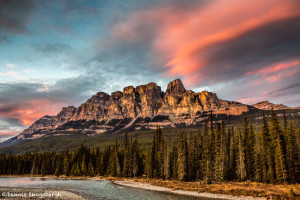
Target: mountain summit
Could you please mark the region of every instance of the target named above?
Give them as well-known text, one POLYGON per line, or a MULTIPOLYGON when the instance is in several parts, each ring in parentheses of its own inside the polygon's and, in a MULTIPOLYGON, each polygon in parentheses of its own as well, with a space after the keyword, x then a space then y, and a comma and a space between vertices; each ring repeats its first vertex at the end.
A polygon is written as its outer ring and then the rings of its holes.
POLYGON ((126 87, 121 91, 112 92, 111 95, 100 91, 77 108, 71 106, 65 107, 55 116, 50 116, 46 115, 35 122, 27 129, 17 136, 4 143, 10 143, 18 140, 33 139, 50 134, 54 135, 78 133, 82 133, 90 135, 103 133, 105 132, 114 133, 124 131, 129 129, 133 130, 146 129, 153 129, 158 126, 165 127, 189 126, 196 125, 207 118, 207 114, 211 112, 214 114, 239 115, 254 108, 237 102, 220 100, 215 93, 204 91, 197 93, 190 90, 186 90, 181 80, 177 79, 168 84, 166 92, 161 91, 161 87, 153 82, 135 87, 131 86, 126 87))

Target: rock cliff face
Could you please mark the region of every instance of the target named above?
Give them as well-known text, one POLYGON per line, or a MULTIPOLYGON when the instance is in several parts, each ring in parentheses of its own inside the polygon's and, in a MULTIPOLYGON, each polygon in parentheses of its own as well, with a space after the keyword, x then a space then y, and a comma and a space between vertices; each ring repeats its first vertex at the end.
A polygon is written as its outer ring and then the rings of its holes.
POLYGON ((197 93, 190 90, 186 90, 181 80, 177 79, 168 84, 166 92, 161 91, 161 87, 152 82, 145 85, 141 85, 136 87, 130 86, 124 88, 123 92, 119 91, 114 92, 110 95, 100 91, 77 108, 71 106, 64 108, 55 116, 45 116, 39 119, 19 135, 13 140, 34 138, 50 134, 63 134, 78 133, 94 134, 106 132, 114 133, 131 129, 152 129, 158 126, 162 127, 190 126, 195 125, 207 118, 207 114, 211 112, 214 114, 239 115, 254 108, 237 102, 227 101, 219 99, 215 93, 204 91, 197 93))

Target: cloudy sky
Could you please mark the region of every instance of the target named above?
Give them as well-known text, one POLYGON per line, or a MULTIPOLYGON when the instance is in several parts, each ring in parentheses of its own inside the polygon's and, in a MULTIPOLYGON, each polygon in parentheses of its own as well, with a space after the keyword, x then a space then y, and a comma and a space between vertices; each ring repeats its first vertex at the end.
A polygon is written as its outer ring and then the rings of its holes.
POLYGON ((208 90, 216 93, 222 99, 239 101, 244 103, 251 104, 264 100, 285 104, 291 106, 300 106, 300 2, 295 0, 196 0, 113 0, 85 0, 0 0, 0 141, 15 135, 45 114, 53 115, 60 111, 61 107, 69 105, 77 106, 98 91, 112 92, 128 85, 136 86, 153 81, 165 89, 168 82, 176 78, 181 78, 187 88, 196 91, 208 90))

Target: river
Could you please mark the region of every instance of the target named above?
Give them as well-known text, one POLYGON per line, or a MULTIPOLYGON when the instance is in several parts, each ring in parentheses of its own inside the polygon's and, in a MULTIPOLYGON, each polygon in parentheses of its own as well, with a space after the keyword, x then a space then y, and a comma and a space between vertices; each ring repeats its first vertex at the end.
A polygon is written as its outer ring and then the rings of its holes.
POLYGON ((184 199, 188 200, 197 199, 203 200, 209 198, 200 198, 184 196, 163 192, 160 192, 122 186, 118 185, 106 180, 83 180, 61 179, 51 178, 29 177, 0 177, 0 187, 12 187, 35 188, 49 189, 60 190, 64 190, 72 192, 78 194, 87 199, 125 200, 137 199, 160 200, 166 200, 170 199, 175 200, 184 199))

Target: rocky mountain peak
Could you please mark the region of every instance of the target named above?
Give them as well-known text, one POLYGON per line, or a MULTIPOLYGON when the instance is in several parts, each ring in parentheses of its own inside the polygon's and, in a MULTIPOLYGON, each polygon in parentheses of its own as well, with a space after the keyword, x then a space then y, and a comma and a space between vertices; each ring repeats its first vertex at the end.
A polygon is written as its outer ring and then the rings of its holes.
POLYGON ((135 92, 135 88, 132 86, 128 86, 124 88, 123 91, 123 96, 130 95, 134 94, 135 92))
POLYGON ((117 92, 112 92, 111 95, 111 99, 110 97, 111 101, 116 102, 114 101, 118 101, 122 98, 123 94, 121 91, 115 91, 117 92))
POLYGON ((168 84, 167 89, 165 94, 168 95, 181 95, 186 92, 186 90, 181 80, 179 79, 177 79, 172 81, 168 84))
POLYGON ((292 109, 294 108, 292 108, 282 104, 275 104, 268 101, 263 101, 252 105, 253 107, 264 110, 270 110, 272 109, 277 110, 292 109))
POLYGON ((27 138, 37 138, 49 133, 58 135, 63 134, 77 133, 96 134, 107 132, 112 133, 129 129, 152 129, 158 126, 163 127, 169 127, 196 125, 205 119, 206 113, 211 112, 215 114, 238 115, 249 111, 249 106, 235 102, 231 102, 219 99, 215 93, 204 91, 199 93, 190 90, 186 90, 181 80, 177 79, 168 84, 166 92, 161 91, 161 87, 153 82, 135 87, 131 86, 124 87, 123 92, 119 91, 112 92, 110 96, 104 92, 98 92, 77 108, 73 106, 64 107, 56 116, 45 116, 38 120, 25 130, 12 141, 27 138))
POLYGON ((145 96, 146 98, 151 99, 161 99, 161 93, 162 95, 161 87, 159 86, 157 86, 157 84, 153 82, 151 82, 145 85, 141 85, 136 87, 136 91, 139 95, 141 97, 145 96))
POLYGON ((98 92, 89 99, 88 99, 86 103, 98 104, 102 105, 106 104, 104 103, 109 100, 110 97, 111 96, 104 92, 98 92))

